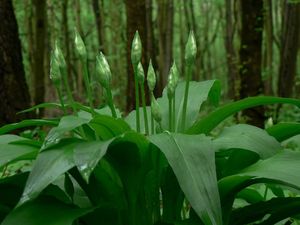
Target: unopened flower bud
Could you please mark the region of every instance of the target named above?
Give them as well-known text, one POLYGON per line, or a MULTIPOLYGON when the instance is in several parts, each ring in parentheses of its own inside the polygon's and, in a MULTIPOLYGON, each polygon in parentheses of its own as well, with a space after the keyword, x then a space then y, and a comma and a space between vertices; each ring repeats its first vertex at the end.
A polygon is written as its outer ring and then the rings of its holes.
POLYGON ((162 119, 162 117, 160 107, 156 99, 152 96, 151 103, 151 112, 155 121, 158 123, 160 123, 162 119))
POLYGON ((75 48, 77 53, 81 60, 87 60, 87 53, 85 45, 78 31, 75 28, 75 48))
POLYGON ((150 60, 148 68, 147 77, 147 81, 150 92, 151 91, 152 93, 154 89, 156 84, 156 77, 154 69, 152 63, 152 61, 150 60))
POLYGON ((103 88, 107 89, 110 87, 111 77, 112 77, 110 68, 108 63, 105 57, 101 51, 100 53, 96 58, 96 72, 98 76, 100 84, 101 84, 103 88))
POLYGON ((61 48, 59 46, 58 41, 56 41, 55 46, 54 52, 54 56, 56 59, 58 63, 60 69, 66 69, 67 66, 66 65, 65 59, 62 52, 61 48))
POLYGON ((131 58, 132 64, 136 66, 141 61, 142 53, 142 46, 140 37, 138 31, 136 31, 132 44, 131 53, 131 58))
POLYGON ((145 83, 144 82, 144 72, 142 64, 139 62, 137 69, 137 74, 138 82, 141 84, 145 83))
POLYGON ((54 55, 53 51, 51 55, 50 68, 50 78, 55 86, 59 86, 61 79, 61 75, 59 67, 59 64, 55 56, 54 55))
POLYGON ((189 35, 189 36, 185 49, 185 60, 187 64, 187 65, 191 65, 195 60, 197 51, 197 48, 195 38, 193 31, 191 31, 189 35))

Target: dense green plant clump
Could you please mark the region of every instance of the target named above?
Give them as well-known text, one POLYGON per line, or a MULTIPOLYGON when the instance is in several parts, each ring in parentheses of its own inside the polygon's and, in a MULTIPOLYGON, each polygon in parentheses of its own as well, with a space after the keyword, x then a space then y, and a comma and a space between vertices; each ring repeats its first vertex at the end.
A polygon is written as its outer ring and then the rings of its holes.
POLYGON ((63 55, 57 43, 51 56, 51 66, 50 75, 59 97, 61 103, 44 103, 23 112, 45 107, 55 107, 61 109, 63 113, 62 118, 25 120, 15 124, 9 124, 0 128, 0 166, 2 170, 0 204, 0 219, 2 225, 20 224, 25 225, 98 225, 102 224, 121 225, 185 224, 192 225, 214 225, 275 224, 279 222, 295 221, 299 215, 300 199, 297 195, 300 189, 300 151, 288 149, 286 141, 300 133, 300 124, 295 122, 274 124, 266 130, 244 124, 232 125, 223 129, 216 135, 211 135, 212 131, 227 118, 244 109, 261 105, 283 103, 300 106, 300 101, 296 99, 261 96, 248 98, 218 107, 220 95, 220 82, 216 80, 197 82, 191 80, 197 49, 192 31, 186 45, 185 63, 186 67, 185 81, 180 81, 180 75, 175 62, 170 69, 168 83, 161 97, 156 99, 153 94, 156 83, 156 75, 150 60, 146 77, 141 61, 142 47, 138 32, 134 36, 131 56, 135 79, 136 101, 136 109, 124 118, 114 105, 111 87, 112 74, 105 56, 100 52, 96 60, 96 77, 103 88, 107 106, 99 109, 93 105, 94 100, 90 86, 90 75, 87 69, 87 59, 85 46, 79 34, 75 31, 75 46, 81 62, 89 107, 74 101, 67 79, 67 69, 63 55), (215 108, 212 112, 199 117, 199 112, 205 102, 211 103, 215 108), (12 167, 32 160, 32 166, 9 175, 12 167), (145 84, 150 89, 151 105, 146 107, 145 94, 145 84), (10 133, 18 128, 36 127, 30 131, 22 132, 18 135, 10 133), (64 99, 63 92, 68 96, 64 99))

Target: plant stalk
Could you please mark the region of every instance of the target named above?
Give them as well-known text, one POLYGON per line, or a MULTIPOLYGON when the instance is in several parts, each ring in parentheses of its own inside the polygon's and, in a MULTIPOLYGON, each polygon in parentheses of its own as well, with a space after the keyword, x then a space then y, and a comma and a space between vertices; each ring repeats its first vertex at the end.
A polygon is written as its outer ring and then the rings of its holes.
POLYGON ((66 113, 67 115, 66 110, 63 99, 62 94, 59 87, 55 86, 56 90, 58 94, 59 100, 61 104, 64 115, 66 115, 66 113))
POLYGON ((140 132, 140 121, 139 104, 139 90, 137 73, 138 73, 137 69, 137 65, 134 65, 134 71, 135 87, 135 101, 136 105, 135 103, 136 113, 136 126, 137 132, 140 132))
POLYGON ((174 98, 170 97, 172 98, 168 98, 168 103, 169 109, 168 107, 169 111, 169 131, 172 132, 172 128, 173 114, 172 110, 173 106, 172 108, 173 103, 172 105, 172 99, 174 98))
POLYGON ((113 102, 113 101, 112 93, 109 87, 108 89, 106 89, 107 98, 108 106, 109 106, 113 117, 116 118, 117 118, 117 116, 115 108, 113 102))
POLYGON ((91 109, 93 114, 95 114, 93 103, 93 99, 91 89, 89 78, 89 74, 87 65, 87 61, 85 61, 81 60, 83 68, 83 75, 86 88, 89 104, 89 105, 91 109))
POLYGON ((148 119, 146 106, 145 95, 144 88, 144 84, 140 84, 141 95, 142 103, 144 117, 145 131, 146 135, 150 134, 149 133, 149 130, 148 119))
POLYGON ((185 129, 186 114, 187 106, 188 97, 189 89, 189 83, 191 78, 192 72, 192 67, 193 66, 189 65, 188 64, 187 69, 186 82, 184 98, 183 106, 182 111, 181 126, 181 130, 184 131, 185 129))

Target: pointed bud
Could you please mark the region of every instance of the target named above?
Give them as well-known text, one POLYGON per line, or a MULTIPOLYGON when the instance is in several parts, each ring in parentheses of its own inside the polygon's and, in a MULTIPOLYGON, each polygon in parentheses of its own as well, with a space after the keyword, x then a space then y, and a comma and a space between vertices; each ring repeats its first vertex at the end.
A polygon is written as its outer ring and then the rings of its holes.
POLYGON ((137 76, 139 84, 143 84, 144 82, 144 78, 145 74, 144 76, 144 70, 142 64, 139 62, 137 70, 137 76))
POLYGON ((77 30, 76 28, 75 30, 75 49, 77 53, 81 60, 87 60, 87 54, 85 45, 78 31, 77 30))
POLYGON ((171 72, 174 80, 174 84, 175 88, 177 87, 179 80, 179 72, 175 62, 174 60, 172 67, 171 68, 171 72))
POLYGON ((50 78, 55 86, 59 86, 61 79, 61 75, 59 67, 59 64, 54 54, 54 53, 53 51, 51 55, 50 68, 50 78))
POLYGON ((65 59, 63 55, 62 51, 59 46, 58 41, 55 42, 54 56, 56 59, 58 63, 60 69, 66 69, 67 66, 66 65, 65 59))
POLYGON ((154 89, 156 84, 156 77, 154 69, 152 63, 152 61, 150 60, 148 68, 147 77, 147 81, 150 92, 153 92, 154 89))
POLYGON ((152 96, 151 101, 151 112, 155 121, 158 123, 160 123, 162 119, 162 117, 160 107, 156 99, 152 96))
POLYGON ((101 51, 100 53, 96 58, 96 72, 98 76, 99 81, 103 88, 108 89, 110 86, 111 81, 111 77, 112 77, 110 68, 108 63, 105 57, 101 51))
POLYGON ((142 46, 140 37, 138 31, 136 31, 132 44, 131 53, 131 60, 133 65, 136 66, 137 66, 140 61, 141 61, 142 53, 142 46))
POLYGON ((167 90, 168 98, 172 98, 174 96, 176 87, 177 87, 179 79, 179 73, 175 63, 175 60, 171 68, 169 73, 168 80, 167 90))
POLYGON ((185 49, 185 60, 188 66, 192 64, 195 60, 197 51, 197 48, 195 38, 193 31, 191 31, 189 35, 189 36, 185 49))

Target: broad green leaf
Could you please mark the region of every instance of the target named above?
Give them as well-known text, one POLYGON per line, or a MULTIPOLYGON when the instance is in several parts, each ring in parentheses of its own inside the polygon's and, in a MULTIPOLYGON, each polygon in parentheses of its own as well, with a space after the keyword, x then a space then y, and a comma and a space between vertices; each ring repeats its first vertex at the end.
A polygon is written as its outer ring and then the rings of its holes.
POLYGON ((41 198, 23 205, 17 208, 9 214, 1 224, 2 225, 18 225, 16 224, 29 225, 72 225, 74 221, 79 217, 91 211, 91 209, 81 209, 76 207, 72 205, 65 204, 57 200, 49 198, 41 198))
POLYGON ((127 131, 130 131, 130 128, 128 124, 122 119, 116 119, 110 116, 102 115, 98 115, 89 122, 89 126, 95 131, 96 135, 100 137, 103 140, 108 140, 112 138, 122 134, 127 131))
POLYGON ((2 126, 0 129, 0 135, 2 135, 8 133, 17 129, 28 127, 43 126, 57 126, 58 123, 56 119, 32 119, 30 120, 24 120, 18 123, 14 123, 2 126))
MULTIPOLYGON (((189 95, 187 104, 186 123, 185 127, 188 128, 195 122, 198 117, 200 109, 203 103, 209 99, 214 105, 218 105, 220 93, 220 82, 217 80, 210 80, 206 81, 199 82, 191 81, 189 85, 189 95)), ((176 88, 175 97, 175 106, 176 130, 181 131, 180 128, 182 114, 182 110, 184 98, 185 86, 185 82, 180 82, 176 88)), ((163 97, 157 99, 161 107, 162 111, 162 125, 164 129, 169 129, 169 112, 168 105, 167 88, 165 88, 163 92, 163 97)))
POLYGON ((43 145, 43 149, 52 144, 58 143, 64 136, 66 132, 69 132, 83 125, 84 124, 86 124, 91 120, 72 115, 68 115, 70 116, 66 116, 62 117, 57 127, 52 128, 48 134, 43 145))
POLYGON ((5 165, 17 160, 23 160, 34 159, 36 156, 39 150, 39 146, 38 146, 36 141, 14 135, 10 135, 6 134, 8 135, 1 135, 0 138, 0 168, 5 165))
POLYGON ((203 135, 188 135, 178 134, 162 133, 162 134, 151 136, 149 137, 150 141, 160 149, 164 153, 178 180, 180 186, 185 194, 186 197, 195 211, 205 224, 209 224, 218 225, 222 224, 222 219, 220 202, 216 176, 215 159, 215 152, 211 139, 203 135))
MULTIPOLYGON (((190 127, 194 123, 198 117, 200 109, 203 103, 209 99, 214 105, 218 105, 220 94, 220 82, 217 80, 209 80, 207 81, 198 82, 192 81, 190 82, 189 91, 189 96, 187 104, 186 128, 190 127)), ((176 127, 179 132, 180 130, 180 123, 181 117, 184 98, 185 82, 180 82, 176 88, 175 97, 175 108, 176 116, 175 114, 176 122, 176 127)), ((169 128, 169 112, 168 105, 167 88, 165 88, 163 92, 163 96, 157 99, 158 102, 162 111, 162 128, 168 130, 169 128)), ((130 125, 132 129, 136 129, 136 113, 134 109, 125 119, 130 125)), ((141 132, 145 133, 143 112, 140 106, 140 118, 141 132)), ((147 114, 151 115, 150 107, 147 107, 147 114)), ((150 116, 149 116, 148 123, 150 128, 150 116)))
POLYGON ((225 222, 228 218, 228 213, 230 212, 234 197, 238 192, 250 185, 257 183, 265 183, 282 184, 296 189, 300 189, 300 152, 283 151, 265 160, 261 160, 237 174, 223 178, 218 182, 222 204, 223 214, 223 218, 225 222))
POLYGON ((194 123, 192 127, 187 130, 187 133, 192 134, 198 134, 202 133, 207 134, 220 124, 223 121, 228 117, 242 110, 262 105, 274 104, 283 103, 295 105, 300 108, 300 100, 296 99, 288 98, 284 98, 264 96, 259 96, 257 97, 251 97, 227 104, 217 109, 205 117, 200 119, 194 123))
POLYGON ((279 142, 265 131, 257 127, 245 124, 237 124, 239 125, 234 125, 230 127, 225 128, 217 138, 213 142, 216 147, 217 151, 220 151, 230 149, 242 149, 252 151, 258 154, 260 158, 265 159, 270 157, 277 153, 282 148, 279 142))
POLYGON ((296 135, 300 134, 300 123, 280 123, 273 126, 272 126, 266 130, 269 134, 275 138, 280 142, 281 142, 296 135))
POLYGON ((262 201, 233 211, 230 220, 230 225, 237 225, 252 224, 257 221, 263 221, 258 224, 269 225, 273 225, 282 220, 299 214, 300 200, 299 196, 294 198, 290 197, 288 198, 274 198, 268 201, 262 201), (264 216, 268 215, 268 217, 264 216))
POLYGON ((73 158, 73 151, 76 145, 81 142, 77 139, 66 139, 44 151, 40 152, 34 164, 26 184, 25 189, 21 198, 19 204, 20 205, 38 196, 38 194, 58 177, 70 169, 75 166, 73 158))
POLYGON ((115 139, 111 139, 107 141, 98 141, 86 142, 78 144, 75 148, 74 153, 74 160, 77 167, 80 172, 87 183, 88 181, 91 173, 97 165, 101 158, 106 154, 109 144, 115 139))

